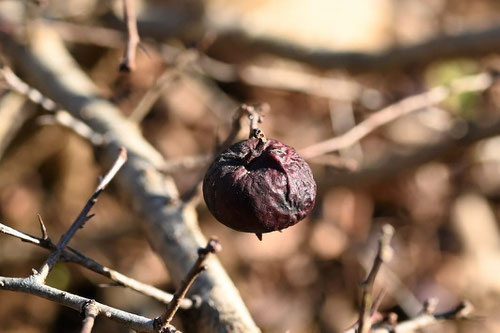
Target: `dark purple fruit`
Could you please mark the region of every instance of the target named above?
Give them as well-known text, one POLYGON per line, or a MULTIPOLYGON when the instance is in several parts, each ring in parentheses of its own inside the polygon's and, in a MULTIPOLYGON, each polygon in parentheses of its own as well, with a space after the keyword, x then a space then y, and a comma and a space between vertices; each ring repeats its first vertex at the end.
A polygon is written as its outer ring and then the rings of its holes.
POLYGON ((288 146, 276 140, 270 139, 265 142, 256 138, 251 138, 234 145, 217 156, 205 175, 203 183, 203 195, 209 209, 218 221, 233 229, 244 232, 256 233, 258 237, 263 233, 281 230, 295 224, 306 217, 311 211, 314 205, 317 187, 308 164, 298 155, 294 148, 288 146))

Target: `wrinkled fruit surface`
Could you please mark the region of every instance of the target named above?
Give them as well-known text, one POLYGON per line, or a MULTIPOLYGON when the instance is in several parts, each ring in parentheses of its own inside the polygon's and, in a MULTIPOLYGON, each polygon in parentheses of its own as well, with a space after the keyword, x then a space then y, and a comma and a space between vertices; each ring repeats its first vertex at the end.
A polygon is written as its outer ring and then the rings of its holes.
POLYGON ((260 234, 280 230, 296 224, 310 213, 314 205, 316 193, 316 186, 310 167, 297 153, 294 148, 285 145, 277 140, 269 139, 264 143, 254 137, 236 144, 221 153, 210 166, 204 178, 203 185, 203 193, 207 206, 217 220, 229 227, 239 231, 260 234))

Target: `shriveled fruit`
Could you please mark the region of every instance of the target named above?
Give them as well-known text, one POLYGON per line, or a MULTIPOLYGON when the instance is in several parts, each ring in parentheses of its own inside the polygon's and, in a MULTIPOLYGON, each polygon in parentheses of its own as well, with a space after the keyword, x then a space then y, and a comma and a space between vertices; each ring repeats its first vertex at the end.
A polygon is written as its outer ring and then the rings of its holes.
POLYGON ((264 233, 281 230, 295 224, 307 216, 312 210, 314 205, 317 187, 308 164, 298 155, 295 149, 273 139, 263 140, 256 138, 251 138, 234 145, 217 156, 205 175, 203 183, 203 195, 209 209, 218 221, 233 229, 244 232, 256 233, 260 237, 264 233))

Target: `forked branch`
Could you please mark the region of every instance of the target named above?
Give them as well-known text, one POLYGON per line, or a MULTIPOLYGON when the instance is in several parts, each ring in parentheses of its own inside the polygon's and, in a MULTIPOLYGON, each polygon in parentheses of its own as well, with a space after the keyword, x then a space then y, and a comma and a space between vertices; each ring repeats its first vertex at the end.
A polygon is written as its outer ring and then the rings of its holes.
POLYGON ((178 288, 174 294, 172 301, 169 303, 165 312, 161 317, 162 329, 167 329, 179 307, 187 292, 200 273, 207 269, 205 261, 210 253, 218 253, 222 248, 217 239, 211 238, 208 242, 206 247, 198 249, 198 258, 187 275, 185 279, 182 280, 178 288))
POLYGON ((362 284, 362 301, 359 320, 358 329, 358 333, 366 333, 370 332, 371 326, 371 320, 370 320, 373 301, 373 288, 375 281, 375 279, 383 263, 388 262, 391 258, 393 253, 390 244, 390 242, 394 233, 394 229, 391 225, 387 224, 382 227, 382 234, 380 238, 377 253, 372 267, 366 279, 362 284))
POLYGON ((89 215, 89 212, 96 202, 98 197, 111 180, 117 173, 126 161, 127 159, 127 154, 125 149, 121 148, 119 155, 115 162, 106 175, 102 178, 97 187, 76 219, 66 233, 61 238, 57 245, 55 250, 49 257, 39 270, 33 275, 40 283, 44 283, 49 273, 59 259, 66 246, 74 235, 93 215, 89 215))

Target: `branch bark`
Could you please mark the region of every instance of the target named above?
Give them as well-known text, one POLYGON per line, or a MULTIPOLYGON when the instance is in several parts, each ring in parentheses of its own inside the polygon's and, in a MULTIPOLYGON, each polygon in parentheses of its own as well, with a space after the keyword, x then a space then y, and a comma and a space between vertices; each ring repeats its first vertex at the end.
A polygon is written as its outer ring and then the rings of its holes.
POLYGON ((360 312, 358 331, 360 333, 366 333, 370 332, 372 324, 371 321, 371 314, 373 302, 373 289, 376 277, 382 265, 382 263, 387 262, 391 259, 393 251, 390 242, 394 233, 394 229, 391 225, 387 224, 382 227, 382 234, 380 238, 377 253, 372 267, 366 279, 362 284, 362 302, 360 312))
POLYGON ((95 303, 96 302, 92 300, 84 306, 84 313, 85 317, 83 321, 82 330, 81 328, 81 333, 89 333, 91 332, 94 325, 95 319, 98 315, 99 314, 99 310, 95 303))
MULTIPOLYGON (((373 333, 390 333, 394 332, 401 333, 406 333, 417 332, 422 329, 443 322, 470 318, 473 311, 473 305, 467 301, 463 301, 451 310, 445 312, 433 314, 426 311, 423 312, 417 316, 393 325, 382 324, 381 327, 375 327, 370 331, 373 333)), ((357 333, 356 328, 351 328, 343 333, 357 333)))
POLYGON ((25 97, 14 92, 10 92, 3 96, 0 101, 0 159, 1 159, 17 131, 32 114, 32 110, 26 109, 25 104, 26 99, 25 97))
MULTIPOLYGON (((93 300, 66 292, 40 283, 32 276, 25 278, 16 278, 0 277, 0 289, 21 292, 38 296, 52 301, 80 312, 83 310, 85 305, 90 303, 93 300)), ((93 303, 98 311, 110 319, 133 330, 141 332, 158 332, 159 328, 158 323, 153 320, 117 309, 97 302, 93 303)))
MULTIPOLYGON (((95 273, 103 275, 116 283, 116 285, 126 287, 153 298, 163 303, 168 304, 174 296, 159 289, 131 278, 103 265, 88 257, 76 250, 68 246, 64 249, 60 260, 75 263, 87 268, 95 273)), ((41 238, 24 233, 0 223, 0 232, 17 238, 21 240, 49 250, 55 250, 56 246, 48 237, 45 230, 43 238, 41 238)), ((183 309, 187 309, 193 307, 193 300, 184 298, 179 306, 183 309)), ((42 221, 40 226, 43 226, 42 221)))
POLYGON ((162 329, 166 329, 170 324, 175 314, 179 308, 189 289, 200 274, 207 269, 205 262, 209 254, 219 252, 221 249, 221 245, 216 239, 212 238, 208 242, 206 247, 198 249, 198 258, 186 276, 181 282, 173 297, 172 301, 168 304, 165 313, 161 317, 162 329))
POLYGON ((389 48, 380 52, 369 53, 350 51, 338 51, 323 49, 312 49, 289 41, 266 37, 261 37, 248 34, 244 29, 229 29, 217 32, 219 42, 234 47, 246 49, 252 52, 263 52, 290 59, 325 69, 331 69, 342 68, 353 72, 394 70, 417 64, 425 64, 440 59, 462 57, 476 57, 499 51, 500 47, 500 41, 497 37, 500 33, 500 25, 480 31, 471 31, 460 34, 439 36, 415 45, 389 48))
POLYGON ((500 119, 496 119, 486 123, 480 123, 466 122, 457 124, 456 128, 451 129, 440 142, 429 144, 405 153, 393 153, 380 159, 379 161, 353 172, 343 173, 336 176, 329 175, 320 181, 325 187, 332 186, 366 186, 389 178, 393 178, 404 171, 407 171, 417 166, 436 159, 445 158, 451 154, 479 141, 493 136, 500 135, 500 119))
POLYGON ((331 152, 346 148, 356 143, 378 128, 389 123, 394 120, 407 114, 439 103, 443 101, 451 95, 467 92, 484 90, 490 87, 494 81, 494 77, 488 73, 482 73, 474 75, 460 78, 445 86, 439 86, 423 93, 407 97, 398 102, 388 106, 369 117, 340 136, 335 137, 302 149, 299 152, 303 158, 308 159, 316 157, 331 152))
MULTIPOLYGON (((119 146, 126 147, 129 157, 128 162, 117 177, 123 191, 131 198, 138 213, 144 216, 143 224, 148 233, 153 247, 164 261, 174 281, 178 284, 187 273, 197 259, 196 250, 207 243, 199 228, 194 208, 181 202, 176 188, 172 179, 158 171, 164 163, 164 159, 142 136, 137 126, 126 120, 117 108, 99 95, 98 90, 90 80, 78 67, 65 48, 57 35, 48 27, 42 25, 34 29, 31 50, 25 49, 9 35, 0 31, 0 40, 4 51, 19 68, 31 77, 35 86, 70 112, 76 117, 81 119, 95 131, 110 137, 110 143, 103 147, 103 152, 109 159, 119 146)), ((192 319, 185 322, 195 332, 259 332, 232 282, 216 258, 208 258, 208 271, 197 279, 193 285, 190 293, 200 295, 202 302, 200 307, 192 310, 192 319)))
POLYGON ((140 38, 138 32, 136 19, 135 0, 123 0, 123 8, 124 18, 126 22, 127 30, 127 44, 124 55, 121 62, 119 66, 119 70, 123 72, 129 72, 134 70, 136 66, 136 56, 137 48, 140 42, 140 38))
POLYGON ((88 215, 91 209, 97 201, 97 199, 100 194, 118 172, 127 160, 127 154, 125 149, 121 148, 119 155, 112 167, 99 183, 95 190, 78 216, 68 230, 68 231, 63 234, 55 249, 42 266, 39 271, 34 274, 34 276, 40 283, 44 283, 49 273, 57 262, 62 254, 66 246, 74 235, 93 215, 88 215))

